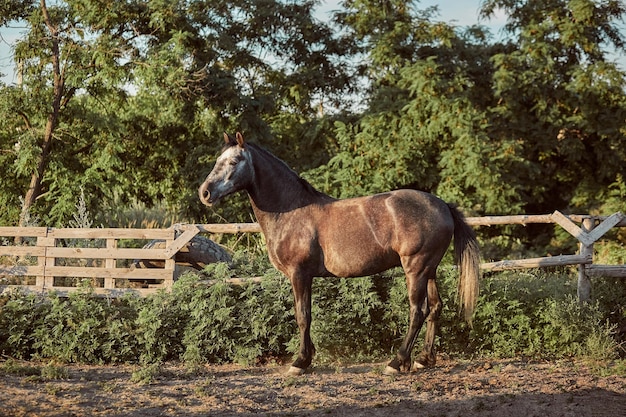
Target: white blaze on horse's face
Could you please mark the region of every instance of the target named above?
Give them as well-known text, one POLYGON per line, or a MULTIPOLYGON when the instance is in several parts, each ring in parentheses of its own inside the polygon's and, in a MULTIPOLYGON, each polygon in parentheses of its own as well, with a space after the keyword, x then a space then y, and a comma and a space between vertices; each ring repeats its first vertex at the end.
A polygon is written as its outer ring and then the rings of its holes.
POLYGON ((249 153, 242 144, 238 144, 229 147, 219 156, 213 169, 199 189, 199 197, 203 204, 210 206, 216 203, 222 198, 230 194, 243 189, 250 183, 252 172, 249 157, 249 153))

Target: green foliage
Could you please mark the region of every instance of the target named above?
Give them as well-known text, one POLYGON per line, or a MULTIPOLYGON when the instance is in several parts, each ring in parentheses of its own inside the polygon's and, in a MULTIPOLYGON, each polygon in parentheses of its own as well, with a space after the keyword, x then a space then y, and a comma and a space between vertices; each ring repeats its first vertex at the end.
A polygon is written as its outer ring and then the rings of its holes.
POLYGON ((183 343, 185 350, 181 358, 188 363, 220 362, 226 360, 253 363, 260 358, 284 355, 285 338, 291 338, 290 330, 294 330, 290 309, 286 309, 289 305, 289 286, 284 285, 284 279, 280 279, 283 285, 275 278, 270 278, 259 285, 251 283, 240 286, 233 286, 223 281, 219 281, 210 286, 195 291, 189 306, 190 316, 185 332, 183 343), (273 299, 269 299, 270 293, 273 299))
POLYGON ((94 297, 89 287, 71 294, 66 300, 54 295, 49 297, 49 305, 41 325, 34 329, 33 334, 35 341, 33 345, 37 356, 44 358, 52 358, 65 362, 97 363, 108 362, 116 363, 129 361, 134 357, 137 347, 133 333, 134 311, 129 306, 128 299, 123 299, 114 303, 110 300, 105 300, 94 297))
POLYGON ((619 353, 618 344, 614 336, 615 323, 606 322, 606 317, 598 302, 594 304, 580 303, 575 296, 575 282, 565 273, 546 273, 540 270, 536 275, 527 273, 504 273, 484 283, 476 314, 475 325, 470 334, 471 342, 468 349, 481 353, 503 357, 523 356, 553 358, 578 356, 599 359, 613 358, 619 353))
MULTIPOLYGON (((249 363, 286 358, 297 350, 298 336, 289 281, 270 267, 266 256, 253 256, 235 254, 234 270, 223 264, 212 264, 205 272, 213 282, 209 286, 193 273, 181 277, 169 292, 162 291, 145 298, 130 296, 115 300, 96 297, 88 287, 66 298, 50 295, 46 297, 18 294, 0 297, 0 355, 27 360, 34 358, 63 362, 100 363, 138 363, 142 366, 132 378, 140 383, 148 383, 158 376, 160 365, 167 361, 182 361, 192 369, 204 363, 238 362, 249 363), (261 281, 235 285, 225 282, 234 276, 262 276, 261 281)), ((603 361, 624 353, 619 346, 622 341, 615 329, 626 322, 622 297, 616 280, 599 280, 594 283, 595 303, 581 305, 575 297, 577 279, 564 270, 497 273, 486 276, 481 284, 482 290, 472 328, 468 327, 457 312, 456 290, 457 270, 448 265, 440 267, 438 283, 444 305, 437 351, 460 356, 558 358, 581 357, 603 361)), ((383 359, 394 355, 408 327, 408 304, 404 277, 400 268, 378 276, 354 279, 318 279, 314 281, 312 337, 317 349, 316 363, 344 360, 383 359)), ((420 348, 422 334, 416 344, 416 353, 420 348)))
MULTIPOLYGON (((40 1, 5 1, 0 26, 19 24, 25 28, 13 54, 22 64, 23 85, 0 87, 0 164, 7 167, 0 182, 0 224, 17 224, 31 179, 41 181, 30 215, 48 227, 69 224, 78 194, 84 189, 85 209, 94 215, 96 225, 166 225, 173 222, 253 221, 246 196, 232 197, 220 207, 208 209, 199 204, 196 189, 214 162, 222 131, 242 130, 247 138, 265 145, 321 190, 342 198, 406 187, 431 191, 477 215, 564 210, 605 214, 625 209, 624 198, 625 72, 610 60, 609 52, 624 53, 624 36, 618 25, 625 12, 623 2, 590 0, 534 2, 492 0, 481 3, 481 15, 489 18, 497 9, 506 12, 508 37, 495 40, 484 27, 463 28, 438 20, 436 7, 420 10, 416 1, 344 1, 333 17, 333 25, 315 20, 316 1, 183 1, 139 3, 66 0, 46 3, 51 21, 46 22, 40 1), (54 56, 60 57, 60 65, 56 89, 54 56), (58 115, 49 114, 57 103, 58 115)), ((550 244, 553 232, 507 229, 506 244, 545 246, 550 244)))
POLYGON ((44 365, 31 365, 29 362, 25 363, 9 358, 0 365, 0 373, 9 375, 28 376, 31 381, 36 379, 47 380, 69 379, 69 371, 64 367, 51 362, 44 365))
MULTIPOLYGON (((338 58, 344 54, 347 46, 338 41, 330 27, 312 18, 315 1, 225 2, 119 2, 109 5, 101 2, 68 0, 52 2, 14 1, 3 4, 0 26, 18 24, 27 29, 15 46, 14 59, 20 62, 21 86, 1 87, 0 106, 6 116, 0 123, 0 162, 15 167, 0 184, 0 191, 7 210, 0 215, 0 224, 17 224, 20 207, 19 196, 25 194, 31 179, 37 181, 31 211, 51 226, 68 222, 80 186, 88 193, 88 209, 100 217, 120 196, 124 204, 140 201, 150 206, 163 203, 186 216, 203 217, 195 192, 207 159, 217 151, 222 130, 243 129, 249 139, 270 140, 269 124, 284 132, 314 132, 319 123, 316 118, 317 109, 329 103, 338 108, 348 78, 338 58), (303 121, 313 130, 302 128, 303 121)), ((317 134, 307 148, 312 150, 329 136, 317 134)))
POLYGON ((380 321, 383 306, 373 284, 373 280, 364 278, 354 279, 342 279, 335 280, 316 280, 315 285, 312 314, 313 318, 311 334, 316 345, 318 358, 329 359, 350 358, 355 356, 379 354, 381 347, 379 341, 381 328, 375 321, 380 321))
POLYGON ((184 279, 181 283, 174 286, 171 293, 160 291, 155 295, 144 300, 139 305, 136 323, 138 344, 141 348, 137 352, 140 363, 157 363, 167 360, 178 359, 183 350, 181 342, 188 317, 185 310, 191 296, 180 289, 185 283, 184 279))
POLYGON ((1 310, 0 317, 0 352, 22 359, 30 359, 36 351, 34 345, 37 339, 33 331, 43 325, 44 319, 49 309, 48 305, 43 303, 39 298, 33 295, 26 295, 19 292, 11 296, 5 296, 0 299, 1 310))
POLYGON ((158 376, 159 376, 161 372, 161 368, 162 364, 158 362, 154 362, 143 366, 137 370, 132 373, 131 378, 131 382, 141 385, 145 385, 153 383, 158 376))
MULTIPOLYGON (((183 276, 174 286, 171 293, 162 292, 146 300, 139 312, 137 321, 139 342, 142 347, 140 359, 142 363, 154 363, 175 359, 181 359, 191 366, 201 363, 229 361, 254 362, 260 358, 284 355, 286 341, 292 337, 295 328, 290 307, 292 304, 288 282, 274 272, 266 275, 261 283, 248 283, 239 286, 228 284, 225 280, 234 274, 225 264, 209 265, 206 272, 214 281, 211 285, 201 284, 198 277, 194 275, 183 276)), ((236 257, 235 262, 241 262, 242 257, 236 257)))
MULTIPOLYGON (((437 20, 435 8, 419 10, 414 1, 344 0, 332 26, 314 19, 315 1, 237 1, 104 2, 76 0, 47 2, 48 22, 40 2, 11 0, 0 5, 0 26, 18 23, 26 28, 13 53, 22 66, 22 86, 0 86, 0 164, 5 167, 0 185, 0 224, 17 224, 31 179, 42 181, 29 216, 44 225, 166 226, 175 222, 252 221, 253 217, 245 196, 232 197, 219 208, 208 210, 197 201, 196 188, 215 160, 222 131, 242 130, 248 139, 264 144, 322 190, 341 198, 407 187, 434 192, 474 213, 552 212, 556 209, 606 214, 626 210, 624 171, 626 123, 626 73, 608 58, 611 48, 623 54, 625 41, 618 22, 626 13, 623 2, 590 0, 530 2, 487 0, 480 5, 485 18, 502 9, 506 13, 508 37, 495 42, 484 27, 461 28, 437 20)), ((228 246, 247 249, 249 255, 236 254, 234 268, 216 264, 204 271, 216 282, 209 287, 192 276, 183 277, 172 289, 146 298, 100 299, 87 288, 69 298, 16 295, 0 298, 0 352, 18 358, 50 358, 71 362, 141 362, 146 373, 137 380, 151 381, 163 361, 180 359, 190 364, 212 361, 250 361, 294 352, 297 340, 288 283, 268 263, 259 238, 248 235, 229 237, 228 246), (264 276, 263 282, 231 287, 224 281, 235 276, 264 276)), ((456 270, 442 266, 439 286, 446 305, 442 319, 441 350, 460 354, 611 357, 617 350, 611 327, 626 325, 622 280, 599 279, 594 282, 594 305, 580 305, 574 300, 572 278, 563 272, 494 274, 485 279, 473 330, 458 321, 455 303, 456 270)), ((315 281, 313 334, 320 359, 388 355, 398 346, 408 324, 405 286, 400 270, 370 279, 315 281)), ((550 228, 509 228, 484 232, 486 255, 575 246, 550 228)), ((598 247, 598 258, 623 264, 624 232, 613 232, 618 243, 598 247)))
POLYGON ((517 2, 493 0, 484 3, 483 12, 488 15, 497 7, 506 11, 509 17, 507 27, 515 39, 513 49, 493 55, 492 61, 494 66, 493 84, 497 105, 492 106, 494 128, 514 138, 524 138, 523 157, 535 167, 528 179, 537 187, 529 191, 533 201, 528 202, 527 209, 535 210, 569 204, 583 209, 593 207, 601 202, 592 190, 599 192, 614 182, 622 171, 624 153, 616 147, 617 142, 623 142, 623 124, 619 121, 626 110, 623 93, 625 82, 624 72, 615 64, 606 60, 606 46, 611 44, 623 52, 624 38, 616 23, 625 13, 622 1, 597 2, 589 0, 573 1, 556 0, 551 2, 521 4, 517 2))

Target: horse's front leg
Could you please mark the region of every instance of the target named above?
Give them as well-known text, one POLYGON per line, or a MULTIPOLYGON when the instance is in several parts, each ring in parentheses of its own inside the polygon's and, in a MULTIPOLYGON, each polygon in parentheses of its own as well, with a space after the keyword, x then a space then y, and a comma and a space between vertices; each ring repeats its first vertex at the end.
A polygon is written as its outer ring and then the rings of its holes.
POLYGON ((295 274, 290 277, 292 285, 296 320, 299 328, 300 338, 300 344, 298 357, 287 372, 288 375, 302 375, 311 363, 315 352, 315 349, 310 336, 311 320, 311 303, 312 277, 298 274, 295 274))

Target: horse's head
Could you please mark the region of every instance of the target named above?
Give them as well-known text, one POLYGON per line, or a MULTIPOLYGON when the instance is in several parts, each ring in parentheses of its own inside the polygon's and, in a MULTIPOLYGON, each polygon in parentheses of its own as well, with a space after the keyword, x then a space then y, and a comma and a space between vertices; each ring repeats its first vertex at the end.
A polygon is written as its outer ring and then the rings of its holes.
POLYGON ((224 132, 224 139, 226 144, 214 167, 199 189, 199 197, 203 204, 210 206, 216 203, 223 197, 235 192, 246 188, 251 182, 253 178, 253 169, 248 148, 245 144, 242 134, 237 132, 235 140, 224 132))

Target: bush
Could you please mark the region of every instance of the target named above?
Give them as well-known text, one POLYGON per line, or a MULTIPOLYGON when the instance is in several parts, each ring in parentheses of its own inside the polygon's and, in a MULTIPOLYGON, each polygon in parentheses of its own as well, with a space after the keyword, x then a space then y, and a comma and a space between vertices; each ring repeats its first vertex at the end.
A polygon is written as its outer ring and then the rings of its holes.
POLYGON ((44 303, 40 297, 30 294, 28 295, 17 292, 11 295, 0 296, 0 353, 20 359, 30 359, 36 351, 34 347, 36 340, 34 330, 40 328, 43 324, 44 318, 49 310, 50 306, 48 303, 44 303))
MULTIPOLYGON (((266 257, 235 254, 233 269, 224 264, 213 264, 205 271, 214 282, 209 286, 194 274, 186 275, 176 282, 170 292, 161 291, 146 298, 130 296, 115 300, 96 297, 88 286, 64 299, 53 294, 44 297, 20 294, 0 297, 0 354, 21 359, 42 358, 64 362, 101 363, 137 362, 148 365, 170 360, 181 360, 190 365, 236 361, 246 363, 283 357, 298 350, 298 336, 289 281, 271 267, 266 257), (262 276, 262 281, 231 285, 225 280, 234 276, 262 276)), ((454 355, 485 355, 499 357, 526 356, 552 358, 582 356, 600 359, 616 357, 619 346, 614 333, 616 312, 609 309, 618 302, 624 305, 623 295, 611 290, 612 280, 594 281, 595 303, 581 304, 576 300, 576 278, 566 269, 543 271, 539 270, 488 274, 483 280, 473 328, 464 323, 457 311, 455 295, 457 270, 449 265, 442 265, 438 282, 444 305, 438 342, 439 351, 454 355)), ((312 336, 317 349, 316 362, 389 358, 397 349, 408 327, 408 306, 404 276, 400 268, 378 276, 354 279, 315 279, 313 287, 313 313, 312 336)), ((423 333, 416 344, 416 351, 420 349, 423 333)))
POLYGON ((65 362, 96 363, 110 362, 115 363, 133 361, 138 347, 135 335, 134 323, 136 319, 135 310, 127 299, 113 300, 95 297, 91 289, 85 286, 81 290, 70 294, 68 298, 61 298, 54 294, 48 296, 45 313, 33 331, 35 356, 43 358, 50 358, 65 362))
POLYGON ((554 358, 577 356, 595 356, 612 357, 616 355, 618 347, 612 337, 614 326, 608 323, 604 318, 598 302, 592 304, 579 302, 576 297, 575 277, 570 276, 566 270, 556 270, 549 272, 542 270, 534 270, 530 272, 511 272, 497 274, 484 281, 482 292, 477 309, 474 328, 471 332, 469 348, 477 353, 502 357, 523 356, 554 358))

